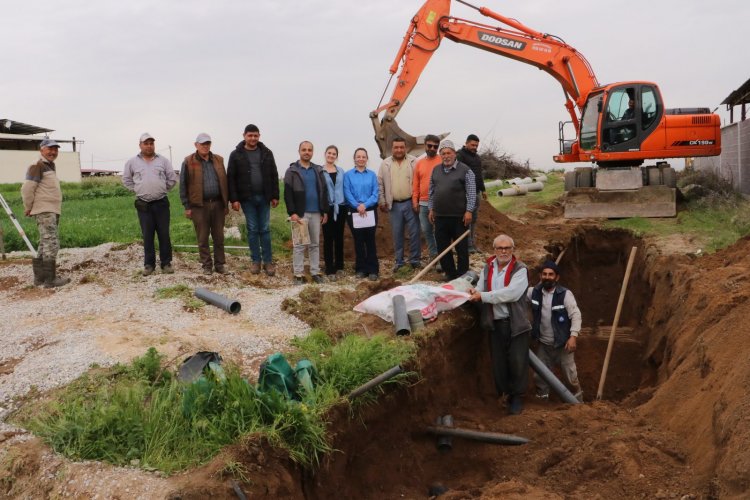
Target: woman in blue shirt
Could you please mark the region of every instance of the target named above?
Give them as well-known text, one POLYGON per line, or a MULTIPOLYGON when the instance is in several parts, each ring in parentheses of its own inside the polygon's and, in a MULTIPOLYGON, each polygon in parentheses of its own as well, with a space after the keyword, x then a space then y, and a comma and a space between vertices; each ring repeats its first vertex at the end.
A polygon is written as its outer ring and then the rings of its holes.
POLYGON ((368 156, 367 151, 363 148, 356 148, 354 155, 355 167, 344 174, 344 196, 351 214, 347 219, 353 236, 355 248, 355 270, 357 277, 362 278, 368 277, 372 281, 379 280, 379 264, 377 255, 375 235, 377 226, 377 207, 379 191, 378 183, 376 174, 367 168, 368 156), (369 218, 372 218, 369 224, 360 224, 369 218), (368 226, 355 228, 355 220, 358 216, 357 226, 368 226))

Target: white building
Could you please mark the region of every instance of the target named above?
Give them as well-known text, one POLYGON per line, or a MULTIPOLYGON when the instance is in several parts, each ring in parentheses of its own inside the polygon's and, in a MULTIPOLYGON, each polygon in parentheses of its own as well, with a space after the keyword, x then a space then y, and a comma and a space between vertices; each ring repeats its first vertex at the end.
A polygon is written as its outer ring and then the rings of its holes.
MULTIPOLYGON (((39 159, 39 143, 53 130, 17 122, 9 119, 0 118, 0 183, 18 183, 24 181, 27 168, 39 159)), ((67 182, 81 182, 81 171, 80 154, 76 149, 76 140, 63 140, 54 138, 61 146, 58 158, 55 162, 57 175, 60 181, 67 182)))

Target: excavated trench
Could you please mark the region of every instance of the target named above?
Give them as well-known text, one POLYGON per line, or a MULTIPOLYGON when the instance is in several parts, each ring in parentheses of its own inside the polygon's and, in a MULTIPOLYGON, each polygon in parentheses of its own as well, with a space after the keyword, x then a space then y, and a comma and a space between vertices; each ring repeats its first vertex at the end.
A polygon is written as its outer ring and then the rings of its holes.
MULTIPOLYGON (((434 327, 434 335, 421 338, 420 352, 416 367, 423 378, 411 386, 390 393, 365 411, 360 419, 334 418, 334 448, 340 451, 331 455, 316 473, 305 476, 302 486, 305 498, 425 498, 436 485, 462 493, 454 498, 476 496, 492 482, 522 479, 523 487, 551 481, 544 491, 565 494, 579 491, 578 476, 583 472, 606 475, 600 464, 608 459, 596 455, 596 441, 590 443, 590 456, 579 456, 568 478, 562 465, 574 451, 561 446, 560 432, 580 436, 588 429, 616 425, 620 418, 584 405, 573 408, 554 399, 546 403, 533 399, 533 378, 527 393, 526 411, 520 416, 508 416, 504 404, 495 394, 490 372, 487 337, 477 326, 474 312, 468 307, 446 314, 434 327), (435 437, 425 431, 438 417, 451 414, 457 427, 519 435, 533 440, 528 446, 501 446, 453 438, 453 448, 447 452, 438 452, 435 437), (552 469, 558 467, 559 477, 552 469)), ((574 291, 583 317, 583 328, 576 357, 579 374, 587 403, 595 398, 612 323, 630 250, 641 243, 628 232, 589 230, 580 233, 570 241, 561 261, 562 283, 574 291)), ((649 286, 644 280, 644 259, 641 251, 636 259, 621 317, 604 393, 604 400, 618 402, 655 379, 642 355, 650 332, 643 320, 650 300, 649 286)), ((536 271, 532 271, 531 282, 536 282, 536 271)), ((530 269, 538 263, 528 262, 530 269)))

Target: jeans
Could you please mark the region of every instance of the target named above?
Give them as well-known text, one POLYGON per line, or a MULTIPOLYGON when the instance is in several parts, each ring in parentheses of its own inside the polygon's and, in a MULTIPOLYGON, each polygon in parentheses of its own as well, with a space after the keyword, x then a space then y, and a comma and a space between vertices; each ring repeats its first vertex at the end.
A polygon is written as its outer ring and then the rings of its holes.
POLYGON ((379 263, 377 255, 376 242, 376 235, 378 215, 377 210, 375 206, 374 213, 376 222, 375 226, 367 228, 359 228, 355 229, 353 226, 352 217, 357 216, 355 211, 348 215, 347 220, 354 240, 355 258, 355 273, 363 273, 367 275, 374 274, 379 274, 379 263))
MULTIPOLYGON (((449 247, 451 243, 460 237, 467 229, 464 225, 462 216, 436 216, 434 232, 438 251, 439 253, 449 247)), ((449 279, 454 279, 466 273, 469 269, 469 258, 468 243, 465 237, 454 247, 457 257, 457 262, 454 261, 453 252, 449 252, 441 258, 440 262, 443 270, 449 279)))
POLYGON ((304 273, 304 257, 305 249, 308 249, 310 273, 312 276, 320 274, 320 255, 319 246, 321 227, 321 214, 306 212, 303 217, 308 223, 308 228, 310 239, 310 244, 306 245, 293 245, 293 272, 295 276, 302 276, 304 273))
POLYGON ((424 235, 429 252, 430 258, 433 258, 438 255, 433 226, 428 217, 429 211, 428 206, 419 205, 419 220, 422 234, 424 235))
POLYGON ((322 226, 324 241, 324 253, 325 271, 327 275, 331 275, 344 268, 344 228, 346 224, 348 209, 346 205, 339 205, 339 212, 336 220, 334 220, 334 211, 333 207, 328 210, 328 222, 322 226))
POLYGON ((159 244, 160 263, 162 268, 167 265, 171 265, 172 257, 172 249, 169 230, 170 218, 169 198, 165 197, 159 200, 148 202, 146 210, 137 212, 142 233, 144 248, 144 266, 155 267, 156 259, 155 255, 154 232, 158 238, 159 244))
POLYGON ((202 206, 190 207, 192 213, 191 218, 195 229, 198 242, 199 256, 202 267, 207 270, 211 270, 213 265, 218 269, 225 266, 224 235, 225 208, 221 201, 204 201, 202 206), (209 245, 209 234, 213 242, 214 256, 214 261, 212 265, 211 253, 209 245))
POLYGON ((413 210, 411 201, 410 199, 405 201, 399 202, 394 201, 390 213, 390 219, 394 244, 396 266, 400 266, 404 265, 404 228, 408 231, 410 251, 409 260, 410 264, 419 264, 421 256, 421 243, 419 235, 419 223, 416 215, 413 210))
POLYGON ((510 396, 522 396, 526 391, 528 385, 529 357, 528 353, 529 349, 530 335, 528 331, 513 337, 511 336, 510 321, 506 320, 494 320, 493 329, 490 333, 490 348, 493 376, 498 396, 504 394, 510 396))
POLYGON ((268 264, 272 263, 272 252, 270 226, 270 204, 262 194, 254 194, 250 198, 240 202, 246 221, 248 243, 252 261, 256 263, 264 263, 268 264))

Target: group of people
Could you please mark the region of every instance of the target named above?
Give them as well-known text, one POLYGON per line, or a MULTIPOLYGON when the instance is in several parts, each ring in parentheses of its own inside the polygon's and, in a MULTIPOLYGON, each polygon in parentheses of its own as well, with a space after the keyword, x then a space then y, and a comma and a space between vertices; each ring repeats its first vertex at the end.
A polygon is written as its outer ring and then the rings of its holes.
MULTIPOLYGON (((536 353, 540 360, 549 368, 559 365, 566 383, 573 389, 575 397, 581 402, 583 396, 574 359, 574 354, 581 327, 581 314, 572 292, 559 284, 560 270, 555 262, 545 261, 540 268, 540 282, 535 286, 529 287, 527 266, 514 256, 515 244, 511 237, 503 234, 496 237, 493 243, 494 255, 488 258, 475 288, 469 289, 470 301, 481 304, 481 323, 483 328, 490 332, 490 353, 494 383, 498 395, 507 397, 508 411, 512 414, 520 414, 523 409, 523 396, 528 385, 529 359, 529 349, 532 339, 538 342, 536 353), (529 303, 532 318, 529 322, 529 303)), ((549 398, 550 386, 537 373, 535 380, 538 398, 545 400, 549 398)))
MULTIPOLYGON (((406 153, 406 140, 396 137, 391 142, 391 155, 382 162, 377 174, 368 168, 369 157, 365 148, 357 148, 353 155, 354 168, 344 171, 337 163, 339 152, 334 144, 325 149, 325 165, 313 164, 314 145, 309 141, 302 141, 298 148, 299 158, 289 166, 284 175, 284 199, 290 222, 299 225, 306 236, 293 243, 293 271, 295 283, 305 283, 305 252, 308 256, 310 277, 313 282, 333 281, 344 273, 344 229, 348 224, 354 241, 356 277, 377 280, 380 272, 376 241, 378 211, 389 214, 395 253, 395 272, 408 263, 413 268, 421 268, 422 236, 432 260, 468 230, 471 234, 455 245, 456 261, 451 251, 441 258, 439 268, 449 280, 468 272, 469 253, 477 252, 474 231, 479 206, 478 193, 486 200, 481 160, 477 153, 479 138, 472 133, 458 152, 452 142, 429 134, 425 139, 425 154, 420 160, 406 153), (325 278, 320 268, 320 235, 324 238, 325 278), (405 233, 410 247, 405 257, 405 233)), ((172 273, 172 247, 169 232, 170 210, 167 193, 179 182, 180 198, 186 217, 192 220, 197 237, 200 261, 205 274, 228 273, 224 248, 224 221, 230 207, 244 213, 251 260, 250 273, 275 275, 270 227, 270 213, 279 203, 278 169, 272 151, 261 142, 259 128, 252 124, 245 126, 242 140, 230 154, 226 166, 223 157, 211 151, 211 136, 202 132, 195 139, 195 151, 183 160, 178 178, 168 159, 155 152, 155 137, 145 132, 139 139, 140 153, 126 162, 122 184, 136 195, 135 203, 144 243, 144 276, 152 275, 156 268, 155 240, 159 241, 159 262, 162 273, 172 273), (209 238, 213 244, 212 256, 209 238)))

